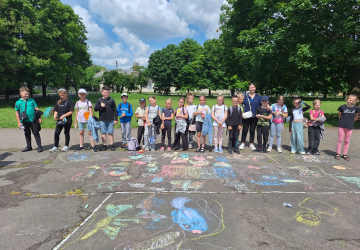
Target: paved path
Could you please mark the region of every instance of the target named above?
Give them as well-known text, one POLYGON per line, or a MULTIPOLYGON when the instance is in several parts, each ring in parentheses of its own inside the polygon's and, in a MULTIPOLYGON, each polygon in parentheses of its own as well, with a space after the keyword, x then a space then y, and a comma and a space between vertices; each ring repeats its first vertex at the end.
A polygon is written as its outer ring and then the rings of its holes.
MULTIPOLYGON (((321 156, 291 155, 284 144, 285 153, 280 154, 275 151, 267 154, 251 152, 247 147, 240 155, 216 154, 209 152, 202 154, 190 151, 131 153, 120 150, 94 153, 88 150, 79 152, 71 151, 54 154, 33 152, 20 153, 21 147, 11 141, 23 142, 24 138, 16 134, 17 130, 3 128, 0 132, 4 137, 10 150, 1 147, 0 156, 0 238, 0 249, 290 249, 356 249, 360 247, 359 233, 360 213, 357 208, 360 201, 360 181, 358 148, 359 134, 355 130, 350 153, 351 161, 335 160, 332 155, 336 133, 336 129, 328 129, 326 143, 321 144, 321 156), (293 208, 282 206, 290 202, 293 208)), ((51 147, 53 130, 42 130, 44 145, 51 147)), ((287 143, 288 135, 284 133, 283 144, 287 143)))

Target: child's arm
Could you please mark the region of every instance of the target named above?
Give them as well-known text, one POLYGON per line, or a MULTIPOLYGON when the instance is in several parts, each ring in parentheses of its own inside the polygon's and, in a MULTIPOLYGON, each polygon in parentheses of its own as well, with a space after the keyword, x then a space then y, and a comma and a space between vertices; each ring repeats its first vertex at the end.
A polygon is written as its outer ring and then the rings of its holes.
POLYGON ((131 105, 129 103, 130 107, 130 112, 127 111, 126 113, 126 117, 131 117, 133 114, 133 110, 131 105))
POLYGON ((145 113, 145 117, 146 123, 149 125, 147 126, 151 126, 151 124, 148 119, 148 111, 149 107, 147 107, 145 113))
POLYGON ((66 117, 68 117, 72 115, 74 111, 70 111, 60 117, 59 119, 61 120, 65 118, 66 117))
POLYGON ((18 125, 19 128, 21 128, 21 122, 19 116, 19 112, 17 111, 15 111, 16 118, 18 125))
MULTIPOLYGON (((89 106, 89 115, 92 116, 93 116, 93 111, 92 106, 89 106)), ((77 113, 76 116, 77 118, 77 113)))
POLYGON ((168 120, 173 120, 174 116, 174 112, 172 112, 170 118, 169 116, 168 120))
POLYGON ((54 111, 54 119, 57 120, 58 120, 57 115, 58 117, 58 112, 56 111, 54 111))
POLYGON ((224 117, 220 123, 221 124, 222 124, 226 121, 227 117, 227 113, 225 110, 224 115, 224 117))
POLYGON ((355 123, 358 119, 359 113, 356 113, 355 116, 354 121, 355 123))
POLYGON ((342 114, 343 113, 339 111, 338 117, 340 121, 340 119, 342 114))
MULTIPOLYGON (((79 109, 78 107, 76 110, 76 112, 74 122, 74 127, 78 126, 77 125, 77 120, 79 109)), ((89 110, 90 110, 90 109, 89 108, 89 110)))
POLYGON ((266 116, 263 115, 263 118, 267 120, 271 120, 272 118, 272 114, 269 110, 268 112, 268 115, 266 116))
POLYGON ((302 102, 306 105, 304 106, 306 107, 302 108, 303 112, 305 112, 311 108, 311 106, 304 102, 302 102))

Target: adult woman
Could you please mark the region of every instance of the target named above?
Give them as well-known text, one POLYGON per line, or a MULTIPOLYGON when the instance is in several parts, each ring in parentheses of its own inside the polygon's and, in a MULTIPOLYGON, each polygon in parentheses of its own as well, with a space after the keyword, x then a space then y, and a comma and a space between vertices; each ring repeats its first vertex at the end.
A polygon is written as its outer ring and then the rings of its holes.
POLYGON ((256 87, 254 83, 250 83, 249 86, 249 93, 244 96, 244 101, 243 103, 245 107, 244 109, 243 120, 243 128, 241 142, 239 149, 244 149, 245 145, 245 142, 248 131, 250 130, 250 143, 249 148, 253 150, 257 150, 256 149, 254 145, 255 131, 256 128, 257 118, 255 117, 257 108, 262 105, 261 102, 261 97, 259 94, 255 93, 256 89, 256 87), (253 115, 247 116, 246 112, 250 112, 251 110, 252 114, 253 115))

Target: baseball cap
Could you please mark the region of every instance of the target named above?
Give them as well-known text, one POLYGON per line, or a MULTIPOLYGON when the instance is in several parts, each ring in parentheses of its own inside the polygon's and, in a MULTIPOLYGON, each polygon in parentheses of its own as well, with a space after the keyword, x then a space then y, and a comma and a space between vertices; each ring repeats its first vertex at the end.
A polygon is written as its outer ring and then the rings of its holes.
POLYGON ((78 90, 78 93, 85 93, 86 94, 87 93, 85 89, 82 88, 78 90))
POLYGON ((262 99, 262 101, 269 101, 269 97, 267 96, 263 96, 262 99))
POLYGON ((145 102, 147 101, 143 98, 141 98, 140 97, 139 102, 145 102))
POLYGON ((123 93, 122 92, 121 97, 125 96, 128 97, 128 94, 127 93, 123 93))

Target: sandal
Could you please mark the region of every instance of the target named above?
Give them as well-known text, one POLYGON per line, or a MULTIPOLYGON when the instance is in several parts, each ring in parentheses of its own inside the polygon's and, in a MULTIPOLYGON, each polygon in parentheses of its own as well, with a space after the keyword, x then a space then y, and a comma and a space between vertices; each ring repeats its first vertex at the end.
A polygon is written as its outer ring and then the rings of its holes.
POLYGON ((201 148, 199 146, 196 150, 196 152, 200 152, 201 150, 201 148))
POLYGON ((350 159, 347 155, 343 155, 342 158, 343 158, 347 161, 350 161, 350 159))
POLYGON ((203 148, 202 146, 200 152, 203 153, 205 152, 204 146, 203 148))
POLYGON ((336 160, 339 160, 340 159, 340 155, 338 153, 335 157, 336 160))

